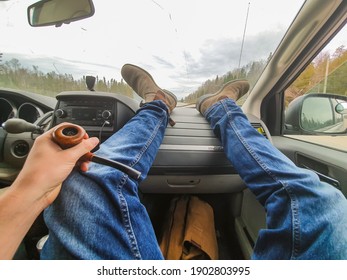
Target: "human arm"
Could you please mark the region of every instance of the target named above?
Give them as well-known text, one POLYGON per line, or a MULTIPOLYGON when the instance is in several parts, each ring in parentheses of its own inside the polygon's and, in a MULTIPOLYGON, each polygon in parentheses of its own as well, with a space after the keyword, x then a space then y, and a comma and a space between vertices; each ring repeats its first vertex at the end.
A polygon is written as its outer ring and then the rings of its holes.
MULTIPOLYGON (((52 129, 45 133, 36 139, 31 151, 21 171, 16 179, 10 187, 3 191, 0 197, 0 259, 8 259, 12 258, 19 244, 39 214, 55 200, 60 190, 62 182, 72 170, 80 157, 94 148, 98 143, 98 138, 90 138, 86 135, 84 140, 79 144, 66 150, 62 150, 59 146, 52 141, 52 129)), ((87 170, 87 163, 83 163, 79 166, 83 172, 87 170)))

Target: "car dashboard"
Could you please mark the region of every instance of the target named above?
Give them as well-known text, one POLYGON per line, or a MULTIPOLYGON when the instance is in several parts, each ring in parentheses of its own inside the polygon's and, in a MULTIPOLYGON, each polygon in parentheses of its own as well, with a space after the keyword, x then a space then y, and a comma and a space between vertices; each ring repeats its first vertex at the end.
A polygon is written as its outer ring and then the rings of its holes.
MULTIPOLYGON (((143 193, 234 193, 242 190, 246 187, 237 172, 225 156, 221 143, 215 135, 206 119, 192 106, 177 106, 171 116, 175 121, 177 125, 167 127, 163 141, 146 180, 141 183, 140 188, 143 193)), ((46 107, 39 103, 33 103, 43 114, 25 109, 22 116, 17 113, 14 117, 21 118, 27 121, 32 121, 36 117, 35 123, 44 125, 46 130, 51 127, 67 121, 82 126, 87 132, 89 136, 99 137, 102 142, 123 127, 135 114, 139 106, 139 102, 123 95, 111 93, 85 91, 77 92, 72 91, 57 94, 54 109, 50 109, 52 105, 46 107), (28 115, 24 117, 24 112, 28 115)), ((17 134, 7 133, 3 146, 3 161, 13 167, 18 169, 22 166, 36 136, 28 132, 17 134)), ((270 134, 262 121, 251 115, 246 115, 256 129, 271 141, 270 134)), ((27 106, 28 102, 24 100, 20 107, 27 106)), ((14 102, 8 95, 6 101, 14 102)), ((2 94, 1 98, 6 99, 2 94)))
POLYGON ((8 185, 14 180, 24 163, 37 135, 29 132, 25 132, 17 134, 8 133, 1 127, 8 119, 15 118, 21 119, 29 123, 40 125, 45 129, 49 127, 52 114, 56 104, 56 100, 53 98, 32 93, 16 90, 2 88, 0 91, 0 186, 4 186, 8 185))
MULTIPOLYGON (((172 127, 168 125, 161 145, 146 179, 139 184, 139 195, 151 218, 155 228, 160 229, 171 197, 181 194, 194 194, 203 198, 213 206, 222 240, 226 239, 231 234, 222 226, 229 223, 224 220, 225 209, 229 208, 233 216, 238 217, 235 221, 236 235, 247 238, 244 222, 252 226, 253 219, 247 219, 247 211, 241 210, 237 207, 241 205, 258 205, 253 197, 249 203, 245 184, 225 155, 220 141, 215 135, 206 119, 192 106, 179 105, 173 110, 171 117, 177 124, 172 127)), ((7 101, 0 104, 2 113, 4 104, 10 103, 15 104, 13 112, 9 109, 2 116, 2 123, 10 118, 21 118, 28 122, 32 121, 46 131, 52 127, 64 122, 69 122, 82 126, 90 136, 100 137, 101 143, 122 128, 136 113, 140 102, 125 96, 111 93, 86 91, 78 92, 62 92, 54 98, 42 98, 34 95, 28 100, 28 94, 0 90, 0 98, 7 101), (18 108, 29 102, 41 110, 26 110, 27 114, 18 114, 18 108)), ((5 187, 11 184, 20 171, 35 140, 41 134, 34 132, 9 133, 0 127, 0 188, 5 187)), ((25 242, 29 258, 37 259, 36 241, 48 232, 41 213, 27 235, 25 242)), ((251 115, 246 114, 252 125, 257 130, 271 141, 270 134, 262 121, 251 115)), ((256 216, 263 222, 264 211, 252 206, 251 218, 256 216)), ((229 255, 222 257, 227 259, 234 258, 229 255)), ((254 234, 252 243, 256 238, 254 234)))
MULTIPOLYGON (((171 116, 176 123, 173 127, 168 126, 165 133, 163 141, 147 178, 140 186, 142 191, 147 193, 234 193, 243 190, 245 186, 239 175, 225 155, 220 141, 215 135, 206 119, 194 107, 176 107, 171 116)), ((251 115, 247 115, 252 125, 256 129, 271 141, 270 135, 264 123, 257 118, 251 115)))

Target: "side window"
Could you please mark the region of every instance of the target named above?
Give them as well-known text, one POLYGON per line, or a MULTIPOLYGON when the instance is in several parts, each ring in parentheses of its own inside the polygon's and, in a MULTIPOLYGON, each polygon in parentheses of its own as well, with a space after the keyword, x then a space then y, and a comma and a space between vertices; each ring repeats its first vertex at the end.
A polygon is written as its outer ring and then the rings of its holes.
POLYGON ((313 60, 285 92, 285 111, 284 134, 291 137, 295 136, 297 138, 301 136, 307 140, 314 142, 323 136, 343 137, 347 152, 347 46, 347 26, 345 25, 335 37, 331 41, 313 60), (310 137, 303 137, 310 134, 310 137), (318 136, 316 139, 311 136, 318 136))

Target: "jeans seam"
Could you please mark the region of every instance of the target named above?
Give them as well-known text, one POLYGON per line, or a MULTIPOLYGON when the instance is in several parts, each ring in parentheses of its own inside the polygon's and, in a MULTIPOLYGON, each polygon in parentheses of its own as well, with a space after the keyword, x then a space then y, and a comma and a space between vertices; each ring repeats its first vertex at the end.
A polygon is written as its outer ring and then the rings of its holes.
MULTIPOLYGON (((128 207, 127 202, 125 197, 123 194, 123 188, 126 183, 128 176, 123 174, 120 184, 118 186, 118 195, 119 193, 121 211, 127 234, 130 241, 131 246, 131 250, 133 253, 136 259, 142 259, 140 251, 137 242, 135 234, 132 227, 128 207)), ((159 120, 158 124, 154 128, 153 132, 146 143, 135 158, 129 165, 132 167, 137 164, 152 142, 157 134, 160 127, 165 119, 166 116, 162 116, 159 120)))
POLYGON ((299 210, 299 205, 298 200, 295 194, 290 187, 285 186, 284 188, 288 194, 290 201, 292 216, 292 227, 293 225, 292 233, 293 237, 292 238, 292 242, 293 242, 291 259, 296 259, 300 252, 300 231, 301 225, 300 227, 299 210))
POLYGON ((160 118, 158 123, 155 127, 153 132, 146 143, 143 147, 138 154, 130 164, 131 167, 135 166, 140 160, 141 158, 148 148, 153 141, 155 137, 158 133, 158 131, 163 121, 166 117, 165 115, 164 117, 160 118))
POLYGON ((136 259, 142 259, 140 251, 138 247, 137 241, 131 223, 128 206, 125 196, 123 193, 123 188, 126 183, 128 179, 127 175, 123 174, 122 179, 121 177, 120 183, 117 187, 119 197, 120 201, 120 206, 123 220, 125 229, 127 233, 131 246, 130 246, 133 253, 136 259))
POLYGON ((246 141, 245 142, 243 136, 239 133, 237 127, 233 124, 232 115, 228 109, 226 107, 225 103, 222 102, 222 105, 224 109, 226 112, 228 119, 228 121, 233 130, 235 134, 246 149, 252 157, 259 165, 264 171, 266 173, 275 181, 280 183, 283 187, 285 185, 279 180, 277 178, 267 167, 262 161, 254 152, 252 148, 248 145, 246 141))
MULTIPOLYGON (((299 208, 298 201, 295 195, 291 190, 291 189, 287 187, 286 183, 278 179, 275 174, 273 174, 255 153, 243 139, 242 135, 240 135, 230 119, 229 119, 231 127, 232 127, 236 135, 249 153, 252 157, 259 165, 264 171, 267 174, 276 182, 280 183, 287 192, 290 199, 291 204, 292 220, 292 242, 291 259, 296 259, 300 251, 300 231, 299 208)), ((231 117, 227 110, 228 118, 231 117)))
POLYGON ((226 113, 228 118, 228 122, 234 131, 235 134, 254 160, 256 161, 266 174, 267 174, 276 182, 280 183, 287 192, 291 202, 292 221, 292 244, 291 259, 295 259, 298 255, 300 251, 300 226, 299 213, 298 215, 299 210, 298 201, 295 195, 291 190, 286 184, 286 183, 278 179, 275 174, 272 173, 262 161, 254 152, 252 148, 244 140, 243 136, 239 133, 232 120, 232 113, 228 109, 226 104, 222 101, 222 105, 226 113))

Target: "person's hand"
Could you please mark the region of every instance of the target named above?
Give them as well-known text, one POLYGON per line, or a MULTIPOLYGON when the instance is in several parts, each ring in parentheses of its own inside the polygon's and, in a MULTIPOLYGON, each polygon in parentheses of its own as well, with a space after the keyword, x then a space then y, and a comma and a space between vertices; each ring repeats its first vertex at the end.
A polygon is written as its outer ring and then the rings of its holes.
MULTIPOLYGON (((96 138, 90 138, 86 135, 80 144, 68 149, 64 150, 52 140, 52 133, 55 127, 42 135, 35 140, 34 144, 22 169, 18 176, 11 186, 5 189, 0 196, 0 259, 11 259, 23 238, 39 214, 55 200, 61 188, 62 181, 67 177, 74 167, 81 156, 93 149, 100 141, 96 138)), ((80 168, 85 171, 88 169, 88 163, 80 163, 80 168)))
MULTIPOLYGON (((52 140, 52 132, 56 127, 53 128, 37 138, 20 173, 15 181, 12 185, 13 188, 17 188, 21 191, 26 191, 31 195, 32 199, 42 200, 44 208, 53 202, 59 193, 62 181, 67 177, 74 167, 81 156, 93 149, 98 144, 99 140, 95 137, 89 138, 87 134, 85 135, 85 139, 79 144, 71 148, 64 150, 52 140), (29 188, 31 188, 29 193, 29 188)), ((88 168, 88 163, 83 162, 79 164, 82 171, 86 171, 88 168)))

